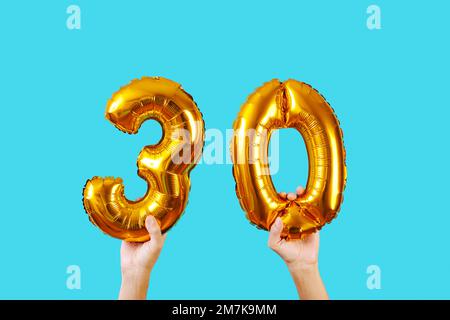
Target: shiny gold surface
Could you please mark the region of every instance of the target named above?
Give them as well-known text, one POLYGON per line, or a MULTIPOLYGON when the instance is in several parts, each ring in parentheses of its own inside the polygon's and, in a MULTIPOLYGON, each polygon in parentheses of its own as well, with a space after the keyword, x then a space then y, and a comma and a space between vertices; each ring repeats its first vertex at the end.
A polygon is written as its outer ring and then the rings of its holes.
POLYGON ((234 134, 231 144, 231 152, 233 163, 233 173, 236 183, 236 193, 243 209, 247 214, 247 218, 258 227, 267 230, 278 216, 282 218, 284 225, 283 236, 293 239, 300 238, 306 234, 314 232, 333 219, 339 210, 343 197, 346 180, 345 152, 342 131, 331 107, 317 91, 307 84, 294 80, 282 82, 276 79, 266 83, 251 94, 241 109, 234 123, 234 134), (274 188, 269 170, 268 157, 268 148, 271 132, 280 128, 296 128, 301 134, 305 142, 309 161, 309 174, 305 193, 293 201, 282 199, 274 188))
POLYGON ((156 217, 164 232, 171 228, 180 217, 186 206, 190 185, 189 173, 201 157, 204 137, 204 124, 201 113, 190 95, 184 91, 178 83, 159 77, 154 78, 146 77, 139 80, 134 80, 114 94, 107 104, 106 118, 120 130, 130 134, 136 134, 142 123, 148 119, 154 119, 162 125, 163 137, 158 144, 144 147, 138 157, 137 163, 139 176, 147 181, 148 188, 146 194, 140 199, 133 201, 126 199, 121 178, 105 177, 94 177, 87 182, 83 191, 83 205, 91 221, 104 232, 116 238, 137 242, 148 241, 149 235, 145 228, 145 218, 150 214, 156 217))

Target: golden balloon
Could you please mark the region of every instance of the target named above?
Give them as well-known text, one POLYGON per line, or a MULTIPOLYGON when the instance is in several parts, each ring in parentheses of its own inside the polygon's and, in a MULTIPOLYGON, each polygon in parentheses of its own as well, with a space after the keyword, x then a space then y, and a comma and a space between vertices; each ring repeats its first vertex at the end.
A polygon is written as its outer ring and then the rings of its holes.
POLYGON ((201 157, 204 138, 204 124, 201 113, 190 95, 182 89, 179 83, 160 77, 145 77, 138 80, 134 80, 114 94, 107 104, 106 117, 115 127, 124 132, 131 134, 137 133, 142 123, 148 119, 153 119, 160 123, 163 133, 161 140, 155 145, 144 146, 137 159, 138 175, 147 182, 147 192, 142 198, 135 201, 126 199, 121 178, 105 177, 94 177, 87 182, 83 191, 83 205, 92 223, 111 236, 128 241, 141 242, 149 240, 149 235, 145 227, 145 218, 152 214, 158 221, 164 233, 171 228, 181 216, 186 206, 190 187, 189 174, 201 157))
POLYGON ((267 231, 278 216, 282 218, 284 225, 283 236, 289 239, 297 239, 321 229, 323 225, 330 222, 337 214, 343 199, 343 192, 346 182, 345 150, 343 144, 343 134, 333 110, 321 94, 307 84, 294 80, 282 82, 276 79, 266 83, 251 94, 241 109, 234 123, 234 134, 231 143, 231 154, 233 162, 233 173, 236 183, 236 193, 242 207, 251 223, 267 231), (305 193, 293 201, 281 198, 275 189, 271 179, 268 160, 268 149, 271 133, 279 128, 294 128, 299 131, 305 141, 309 162, 309 174, 305 193))

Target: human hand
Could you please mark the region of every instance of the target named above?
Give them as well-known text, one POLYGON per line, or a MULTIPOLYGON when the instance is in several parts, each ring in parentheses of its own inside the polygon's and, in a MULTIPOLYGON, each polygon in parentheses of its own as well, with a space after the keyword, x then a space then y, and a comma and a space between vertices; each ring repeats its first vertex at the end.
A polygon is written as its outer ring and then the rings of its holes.
MULTIPOLYGON (((282 239, 281 234, 283 230, 283 223, 281 218, 277 218, 275 222, 271 226, 268 243, 269 247, 277 253, 286 263, 289 269, 297 268, 302 269, 314 267, 317 267, 318 260, 319 240, 319 233, 317 232, 313 234, 306 235, 304 239, 290 240, 282 239)), ((304 188, 300 186, 296 189, 296 193, 288 193, 280 192, 281 197, 292 201, 304 193, 304 188)))
MULTIPOLYGON (((320 276, 318 266, 319 236, 318 232, 307 235, 303 239, 287 240, 281 237, 283 229, 283 221, 278 217, 272 225, 269 232, 268 246, 278 254, 285 262, 292 276, 300 298, 305 299, 329 299, 320 276)), ((280 193, 281 197, 292 201, 304 193, 304 188, 299 186, 295 193, 280 193)))
POLYGON ((147 294, 148 284, 150 278, 150 274, 159 256, 165 241, 166 234, 162 235, 161 230, 158 223, 154 217, 150 215, 146 219, 145 224, 146 228, 150 235, 150 240, 143 243, 139 243, 122 241, 121 254, 122 287, 119 295, 119 299, 145 299, 147 294))

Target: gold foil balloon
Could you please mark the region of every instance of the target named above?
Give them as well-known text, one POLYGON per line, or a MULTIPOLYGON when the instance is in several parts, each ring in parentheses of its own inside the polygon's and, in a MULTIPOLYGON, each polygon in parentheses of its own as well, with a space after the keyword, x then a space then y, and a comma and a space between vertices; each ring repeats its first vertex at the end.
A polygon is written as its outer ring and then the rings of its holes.
POLYGON ((256 90, 242 107, 234 123, 234 134, 231 144, 231 152, 233 163, 233 173, 236 183, 236 193, 243 209, 247 214, 247 218, 258 227, 268 230, 277 217, 281 217, 285 226, 283 236, 289 239, 301 238, 303 235, 314 232, 333 219, 339 210, 342 201, 346 178, 345 154, 342 131, 331 107, 317 91, 307 84, 294 80, 283 82, 272 80, 256 90), (268 160, 268 147, 272 131, 280 128, 296 128, 301 134, 305 142, 309 160, 309 174, 305 193, 293 201, 281 198, 277 193, 271 179, 268 160))
POLYGON ((106 118, 120 130, 130 134, 135 134, 145 120, 152 119, 158 121, 162 127, 163 135, 158 144, 144 147, 137 158, 138 176, 146 180, 148 186, 146 194, 140 200, 132 201, 124 197, 124 187, 120 178, 106 177, 107 178, 96 177, 88 180, 83 191, 83 203, 92 223, 111 236, 129 241, 140 242, 149 240, 149 236, 145 226, 145 218, 152 214, 159 222, 163 232, 171 228, 180 217, 186 206, 190 185, 189 173, 201 157, 204 137, 204 124, 201 113, 190 95, 184 91, 178 83, 161 77, 152 78, 146 77, 139 80, 134 80, 114 94, 107 104, 106 118))

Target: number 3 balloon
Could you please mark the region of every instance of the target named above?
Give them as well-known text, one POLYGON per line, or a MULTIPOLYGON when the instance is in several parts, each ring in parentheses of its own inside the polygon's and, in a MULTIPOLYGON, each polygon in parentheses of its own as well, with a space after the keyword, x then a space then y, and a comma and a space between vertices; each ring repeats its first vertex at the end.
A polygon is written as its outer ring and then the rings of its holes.
POLYGON ((202 152, 204 136, 204 124, 201 113, 190 95, 184 91, 178 83, 160 77, 152 78, 146 77, 139 80, 135 80, 115 93, 106 108, 106 118, 120 130, 130 134, 136 134, 142 123, 148 119, 154 119, 162 125, 163 137, 157 145, 145 146, 137 159, 138 175, 147 181, 148 189, 143 198, 132 202, 124 197, 124 187, 120 178, 108 177, 104 178, 96 177, 88 180, 83 191, 83 203, 92 223, 111 236, 129 241, 141 242, 149 240, 149 235, 144 226, 146 217, 151 214, 159 221, 163 232, 173 226, 185 209, 190 188, 189 174, 200 158, 202 152), (182 159, 173 156, 181 153, 182 159))
POLYGON ((277 217, 281 217, 285 226, 283 236, 289 239, 301 238, 303 235, 314 232, 333 219, 339 210, 343 197, 346 180, 345 149, 344 150, 342 131, 331 107, 317 91, 307 84, 292 79, 283 83, 277 80, 272 80, 256 90, 242 107, 234 124, 234 134, 231 144, 231 152, 233 163, 233 173, 236 183, 236 193, 242 207, 246 211, 248 219, 258 227, 268 230, 277 217), (305 142, 309 161, 309 174, 305 193, 293 201, 283 199, 277 194, 270 176, 268 158, 268 148, 271 132, 280 128, 296 128, 301 134, 305 142))

